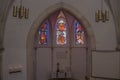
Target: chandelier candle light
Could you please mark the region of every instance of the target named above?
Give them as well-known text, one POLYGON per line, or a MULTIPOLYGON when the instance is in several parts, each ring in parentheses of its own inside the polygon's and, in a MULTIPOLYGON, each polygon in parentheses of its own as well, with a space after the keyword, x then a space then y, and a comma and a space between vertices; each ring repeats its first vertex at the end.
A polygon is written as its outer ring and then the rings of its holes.
POLYGON ((28 19, 29 13, 29 8, 24 8, 24 6, 22 6, 22 0, 20 2, 20 7, 18 9, 18 7, 14 5, 13 8, 13 17, 17 17, 21 19, 24 17, 26 19, 28 19))
POLYGON ((96 23, 97 22, 101 21, 104 22, 109 21, 109 11, 107 10, 104 11, 103 8, 103 0, 101 0, 101 10, 97 10, 95 14, 96 23))

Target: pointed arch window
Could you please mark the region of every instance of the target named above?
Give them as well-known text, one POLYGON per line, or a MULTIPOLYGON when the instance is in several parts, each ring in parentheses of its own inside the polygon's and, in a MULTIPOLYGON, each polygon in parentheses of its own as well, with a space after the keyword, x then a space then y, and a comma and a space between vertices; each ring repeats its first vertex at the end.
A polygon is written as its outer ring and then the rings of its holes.
POLYGON ((75 44, 78 45, 83 45, 84 43, 84 30, 81 26, 79 22, 76 20, 75 19, 74 26, 74 34, 75 38, 74 36, 75 42, 75 44))
POLYGON ((37 37, 37 41, 35 43, 35 47, 37 44, 37 47, 41 47, 54 46, 54 45, 56 46, 60 46, 65 47, 70 45, 74 45, 76 47, 85 46, 86 44, 86 37, 85 37, 86 35, 85 30, 77 20, 76 18, 72 16, 68 13, 65 11, 61 11, 63 10, 56 12, 48 17, 40 26, 37 37))
POLYGON ((56 27, 56 44, 59 45, 65 45, 67 42, 66 38, 67 36, 67 26, 65 17, 62 11, 61 11, 58 16, 57 18, 56 27))
POLYGON ((41 26, 40 26, 38 38, 38 47, 41 45, 47 45, 48 44, 49 32, 49 23, 47 19, 46 22, 45 20, 41 26))

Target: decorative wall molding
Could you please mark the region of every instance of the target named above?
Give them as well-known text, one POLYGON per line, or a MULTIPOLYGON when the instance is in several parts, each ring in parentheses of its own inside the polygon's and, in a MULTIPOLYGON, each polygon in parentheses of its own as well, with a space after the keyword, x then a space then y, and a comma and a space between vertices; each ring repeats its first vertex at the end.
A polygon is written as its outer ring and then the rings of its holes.
POLYGON ((109 80, 120 80, 120 79, 114 78, 103 77, 93 76, 91 77, 96 80, 96 79, 100 79, 109 80))
POLYGON ((92 50, 92 52, 104 52, 108 53, 113 52, 119 52, 116 50, 92 50))

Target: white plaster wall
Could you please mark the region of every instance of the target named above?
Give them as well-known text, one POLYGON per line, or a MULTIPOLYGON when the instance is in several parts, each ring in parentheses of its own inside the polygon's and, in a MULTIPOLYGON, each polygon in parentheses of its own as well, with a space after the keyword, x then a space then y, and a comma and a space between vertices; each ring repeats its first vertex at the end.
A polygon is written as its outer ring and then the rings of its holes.
POLYGON ((36 67, 36 80, 46 80, 50 78, 51 76, 51 66, 52 68, 51 61, 51 48, 38 48, 36 52, 36 64, 37 62, 36 67))
POLYGON ((103 77, 120 79, 120 52, 93 52, 92 57, 92 76, 103 77))
MULTIPOLYGON (((23 0, 23 4, 24 6, 29 8, 30 10, 29 14, 29 19, 20 19, 12 17, 12 7, 11 7, 6 24, 5 30, 4 43, 5 50, 3 53, 3 80, 26 80, 26 42, 28 33, 32 25, 38 16, 50 6, 51 6, 57 3, 61 2, 65 2, 65 3, 70 5, 73 7, 85 16, 87 20, 88 20, 92 27, 92 29, 94 33, 96 41, 96 49, 99 50, 115 50, 116 46, 116 35, 114 27, 115 26, 113 22, 113 18, 110 12, 110 21, 105 23, 100 22, 98 23, 95 22, 95 11, 98 9, 100 9, 100 0, 23 0), (23 66, 22 71, 23 72, 19 74, 11 74, 11 76, 8 72, 8 66, 11 65, 16 65, 14 64, 19 64, 23 66)), ((20 0, 15 0, 14 5, 19 5, 20 0)), ((109 9, 107 8, 109 7, 105 6, 104 5, 105 9, 109 9)))

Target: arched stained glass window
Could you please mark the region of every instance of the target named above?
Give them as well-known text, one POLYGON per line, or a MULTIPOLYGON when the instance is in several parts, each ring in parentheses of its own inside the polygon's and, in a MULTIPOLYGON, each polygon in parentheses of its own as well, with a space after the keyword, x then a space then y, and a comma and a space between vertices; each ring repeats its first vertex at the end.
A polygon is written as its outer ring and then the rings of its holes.
POLYGON ((73 45, 77 47, 81 46, 85 46, 86 44, 85 30, 77 20, 76 18, 75 18, 65 11, 61 11, 63 10, 56 12, 48 17, 40 26, 38 33, 36 42, 35 43, 35 47, 37 44, 37 47, 41 47, 54 46, 60 46, 64 47, 66 46, 73 45), (50 24, 51 26, 51 27, 49 26, 50 24))
POLYGON ((40 40, 38 42, 39 46, 42 45, 47 45, 48 43, 49 31, 49 24, 47 19, 41 26, 39 30, 38 40, 40 40))
POLYGON ((56 44, 61 45, 62 45, 66 44, 67 40, 66 39, 67 34, 66 33, 66 26, 67 26, 63 12, 60 12, 60 15, 59 13, 58 18, 56 24, 56 44))
POLYGON ((74 32, 75 40, 75 44, 82 44, 80 45, 84 44, 84 29, 83 29, 78 21, 75 21, 74 24, 74 32))

